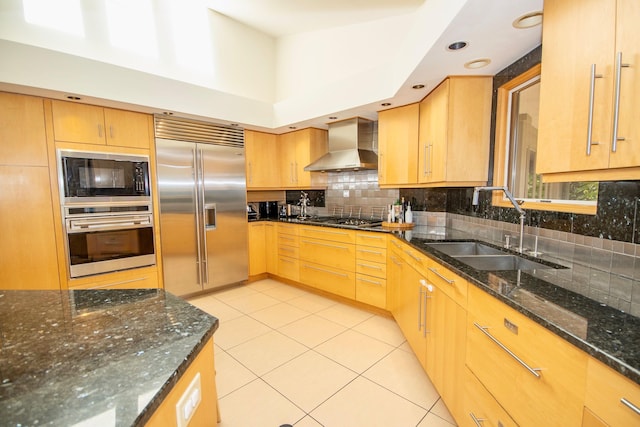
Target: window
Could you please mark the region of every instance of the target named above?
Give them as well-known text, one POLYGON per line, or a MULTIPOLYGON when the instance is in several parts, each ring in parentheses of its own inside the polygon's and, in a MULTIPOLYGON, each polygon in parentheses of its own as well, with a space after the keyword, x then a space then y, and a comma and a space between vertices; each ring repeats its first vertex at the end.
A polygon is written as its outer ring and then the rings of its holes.
MULTIPOLYGON (((541 175, 536 173, 537 136, 540 82, 540 67, 539 65, 501 86, 498 91, 498 104, 496 128, 495 184, 507 186, 516 199, 525 201, 524 208, 595 214, 598 188, 598 182, 544 183, 541 175)), ((499 192, 494 197, 494 204, 507 206, 499 192)))

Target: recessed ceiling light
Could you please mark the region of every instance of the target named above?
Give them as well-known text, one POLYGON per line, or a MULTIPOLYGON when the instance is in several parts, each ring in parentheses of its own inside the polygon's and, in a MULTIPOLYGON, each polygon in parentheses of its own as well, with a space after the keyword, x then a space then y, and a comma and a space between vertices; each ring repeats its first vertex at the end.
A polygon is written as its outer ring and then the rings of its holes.
POLYGON ((330 116, 329 118, 330 120, 334 120, 338 118, 335 116, 330 116))
POLYGON ((415 89, 421 89, 425 87, 425 85, 421 84, 415 84, 417 85, 413 85, 412 88, 415 89))
POLYGON ((297 129, 297 127, 295 126, 289 126, 289 129, 297 129))
POLYGON ((478 59, 468 62, 464 64, 464 67, 468 69, 476 69, 484 67, 490 64, 491 60, 487 58, 481 58, 483 59, 478 59))
POLYGON ((513 27, 518 29, 522 29, 531 28, 542 24, 543 16, 543 12, 539 11, 528 13, 518 18, 512 23, 513 27))
POLYGON ((81 97, 76 96, 72 96, 71 95, 67 96, 68 99, 73 100, 81 100, 81 97))
POLYGON ((231 123, 230 126, 237 127, 240 125, 236 123, 231 123))
POLYGON ((392 104, 388 102, 384 102, 386 103, 382 103, 381 106, 385 106, 383 107, 389 106, 392 104))
POLYGON ((447 50, 451 51, 455 51, 460 50, 466 47, 467 47, 468 43, 464 41, 457 41, 448 45, 447 50))
POLYGON ((174 114, 175 113, 171 112, 166 111, 161 114, 166 115, 170 116, 174 114))

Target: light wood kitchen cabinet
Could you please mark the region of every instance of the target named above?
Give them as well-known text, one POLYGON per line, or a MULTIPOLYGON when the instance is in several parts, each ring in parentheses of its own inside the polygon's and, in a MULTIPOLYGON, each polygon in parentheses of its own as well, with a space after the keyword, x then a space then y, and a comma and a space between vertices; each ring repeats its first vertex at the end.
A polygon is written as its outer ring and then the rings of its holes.
POLYGON ((378 112, 378 178, 380 186, 404 186, 417 183, 417 168, 419 116, 419 103, 378 112))
POLYGON ((247 189, 263 189, 276 188, 280 187, 280 175, 277 168, 278 162, 278 151, 277 136, 274 134, 245 130, 245 153, 247 189))
POLYGON ((248 224, 248 245, 249 267, 249 276, 254 276, 265 273, 267 272, 266 261, 267 252, 266 249, 266 245, 265 222, 253 222, 248 224))
POLYGON ((383 233, 356 231, 356 291, 355 296, 356 300, 380 308, 386 308, 387 292, 387 236, 383 233))
POLYGON ((636 124, 640 111, 640 73, 638 69, 640 54, 640 30, 636 24, 640 19, 640 4, 635 0, 559 0, 544 3, 544 17, 537 169, 545 181, 574 181, 628 179, 638 179, 640 175, 640 129, 636 124), (618 120, 616 129, 616 111, 618 120), (619 100, 617 95, 619 85, 619 100))
POLYGON ((266 256, 265 254, 266 271, 271 274, 277 274, 278 255, 277 232, 277 223, 269 222, 265 222, 265 246, 266 256))
POLYGON ((479 424, 483 427, 517 427, 516 423, 473 374, 467 367, 463 369, 464 384, 463 407, 461 417, 455 417, 461 427, 478 427, 479 424))
POLYGON ((280 183, 283 188, 308 188, 312 186, 312 173, 304 170, 305 167, 325 153, 327 149, 327 132, 320 129, 308 128, 280 135, 279 134, 277 140, 279 157, 280 183))
POLYGON ((300 276, 298 227, 292 224, 278 224, 277 231, 277 248, 278 253, 277 266, 277 275, 284 278, 295 281, 299 281, 300 276))
POLYGON ((587 355, 562 339, 490 295, 472 285, 468 290, 468 310, 466 356, 466 365, 500 404, 519 425, 547 425, 551 419, 558 426, 580 425, 582 420, 586 378, 587 355))
POLYGON ((429 186, 467 186, 486 185, 488 178, 492 89, 492 77, 448 77, 420 103, 419 127, 418 162, 417 182, 429 186))
POLYGON ((0 181, 2 185, 0 192, 0 229, 2 233, 0 240, 0 269, 1 285, 3 289, 31 289, 35 290, 60 289, 53 206, 45 126, 43 99, 35 97, 6 93, 0 93, 0 181))
POLYGON ((603 426, 618 427, 640 425, 640 386, 592 357, 589 357, 587 369, 587 378, 585 404, 586 409, 585 414, 592 412, 583 419, 583 427, 595 426, 599 420, 603 426))
POLYGON ((150 142, 153 136, 152 127, 152 119, 150 115, 131 111, 121 110, 57 100, 52 100, 52 111, 54 131, 54 137, 56 141, 135 148, 148 150, 151 146, 150 142))
POLYGON ((315 288, 351 299, 355 299, 355 231, 325 227, 304 226, 300 227, 300 238, 299 242, 300 252, 300 281, 315 288))
POLYGON ((127 270, 98 275, 79 278, 69 280, 68 285, 69 289, 133 289, 156 288, 161 287, 158 275, 158 270, 156 266, 145 267, 127 270))

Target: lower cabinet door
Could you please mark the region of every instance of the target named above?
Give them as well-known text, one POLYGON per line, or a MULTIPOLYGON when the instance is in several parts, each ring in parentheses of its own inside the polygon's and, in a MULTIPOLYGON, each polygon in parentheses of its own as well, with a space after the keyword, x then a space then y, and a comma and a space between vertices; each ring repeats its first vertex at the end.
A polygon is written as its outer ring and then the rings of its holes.
POLYGON ((316 264, 302 260, 300 263, 300 281, 305 284, 321 290, 352 299, 355 299, 356 294, 355 289, 355 272, 351 271, 335 269, 321 264, 316 264))
POLYGON ((299 281, 300 276, 299 271, 299 261, 297 258, 293 258, 284 256, 278 256, 278 261, 277 266, 278 276, 291 280, 295 281, 299 281))
POLYGON ((355 300, 380 308, 386 308, 386 280, 381 278, 366 275, 357 273, 356 276, 355 300))
POLYGON ((457 420, 462 427, 476 427, 480 426, 485 427, 516 427, 517 425, 509 415, 486 389, 470 370, 465 368, 463 373, 464 377, 463 414, 457 420))

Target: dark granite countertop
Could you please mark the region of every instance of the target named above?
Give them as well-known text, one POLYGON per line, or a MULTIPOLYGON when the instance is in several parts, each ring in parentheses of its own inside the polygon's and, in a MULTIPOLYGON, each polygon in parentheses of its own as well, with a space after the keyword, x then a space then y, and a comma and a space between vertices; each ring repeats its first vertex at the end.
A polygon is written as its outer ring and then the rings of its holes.
POLYGON ((158 289, 136 290, 10 291, 0 291, 0 426, 62 425, 69 426, 82 422, 97 425, 132 426, 144 424, 164 399, 218 327, 218 320, 177 297, 158 289))
MULTIPOLYGON (((378 227, 336 226, 342 228, 390 233, 452 270, 474 285, 487 292, 518 311, 640 385, 640 318, 602 304, 580 294, 564 288, 554 283, 556 270, 479 271, 429 246, 428 243, 447 241, 479 241, 463 231, 438 227, 416 226, 412 231, 394 232, 378 227)), ((337 225, 289 219, 284 222, 334 227, 337 225)), ((528 257, 538 262, 555 262, 566 267, 570 270, 572 266, 561 260, 548 259, 544 260, 528 257)), ((508 253, 505 249, 493 246, 508 253)))

